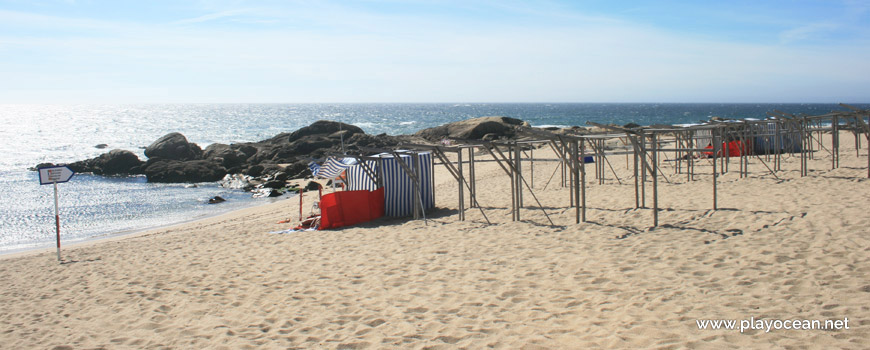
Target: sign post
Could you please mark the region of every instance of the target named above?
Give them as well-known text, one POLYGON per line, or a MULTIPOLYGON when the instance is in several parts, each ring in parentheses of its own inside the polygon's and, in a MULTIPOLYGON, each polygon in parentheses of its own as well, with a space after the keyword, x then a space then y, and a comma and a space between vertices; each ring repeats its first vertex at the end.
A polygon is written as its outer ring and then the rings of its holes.
POLYGON ((59 215, 58 192, 57 184, 59 183, 68 182, 75 172, 66 166, 54 166, 50 167, 38 168, 40 184, 41 185, 53 184, 54 190, 54 202, 56 225, 57 255, 58 261, 61 261, 60 248, 61 244, 60 239, 60 226, 59 215))

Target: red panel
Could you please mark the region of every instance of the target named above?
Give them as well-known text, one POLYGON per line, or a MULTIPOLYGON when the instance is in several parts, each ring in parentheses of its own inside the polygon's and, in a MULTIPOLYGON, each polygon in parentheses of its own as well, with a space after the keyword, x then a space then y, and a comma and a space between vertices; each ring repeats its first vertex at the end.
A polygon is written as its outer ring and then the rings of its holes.
POLYGON ((384 206, 383 187, 375 191, 359 190, 361 191, 344 191, 328 194, 323 196, 320 204, 321 210, 321 221, 319 229, 325 229, 343 227, 369 221, 384 215, 384 206))
MULTIPOLYGON (((738 157, 742 154, 742 150, 745 148, 747 155, 751 148, 748 146, 744 147, 743 143, 744 142, 738 141, 733 141, 722 144, 722 148, 725 149, 727 148, 729 157, 738 157)), ((702 152, 708 156, 712 156, 712 152, 702 152)), ((713 149, 712 145, 708 145, 705 149, 713 149)), ((720 153, 719 157, 723 156, 720 153)))

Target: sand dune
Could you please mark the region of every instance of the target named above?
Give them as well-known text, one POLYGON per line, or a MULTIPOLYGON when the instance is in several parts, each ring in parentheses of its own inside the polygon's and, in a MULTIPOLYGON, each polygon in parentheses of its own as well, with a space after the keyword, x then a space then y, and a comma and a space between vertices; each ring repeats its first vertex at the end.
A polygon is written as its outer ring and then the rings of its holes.
MULTIPOLYGON (((610 159, 624 183, 619 185, 608 170, 605 185, 588 184, 588 223, 575 224, 567 189, 558 187, 558 175, 544 188, 556 162, 536 162, 535 193, 556 225, 552 225, 527 194, 521 222, 511 222, 509 179, 495 163, 480 163, 477 169, 479 201, 493 224, 488 226, 477 208, 467 209, 467 221, 458 221, 456 183, 441 166, 436 171, 437 207, 427 220, 385 219, 341 230, 269 234, 289 227, 276 221, 298 216, 298 201, 289 200, 126 238, 64 249, 65 264, 58 264, 52 251, 0 259, 0 347, 13 349, 166 348, 243 349, 247 348, 420 349, 487 348, 510 349, 669 348, 833 348, 864 349, 870 341, 870 181, 866 177, 866 149, 857 158, 848 137, 843 137, 841 167, 831 171, 829 155, 820 151, 810 163, 810 177, 799 178, 797 158, 787 158, 776 179, 755 159, 747 179, 738 178, 735 164, 719 181, 719 210, 713 211, 709 166, 698 166, 696 181, 688 182, 666 162, 661 166, 669 181, 659 181, 660 226, 652 229, 652 209, 634 209, 633 185, 623 158, 610 159), (769 320, 849 320, 849 330, 701 330, 698 319, 769 320)), ((536 156, 548 156, 544 148, 536 156)))

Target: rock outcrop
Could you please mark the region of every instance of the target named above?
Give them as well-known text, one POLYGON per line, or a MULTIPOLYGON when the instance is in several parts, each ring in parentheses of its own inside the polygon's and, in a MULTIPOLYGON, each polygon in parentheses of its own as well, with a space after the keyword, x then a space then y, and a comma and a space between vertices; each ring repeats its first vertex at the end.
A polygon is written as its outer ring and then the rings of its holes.
POLYGON ((143 172, 146 176, 148 182, 177 183, 214 182, 221 180, 227 174, 226 169, 216 163, 206 160, 197 160, 183 161, 157 158, 153 158, 148 160, 143 168, 143 172))
POLYGON ((487 136, 487 138, 507 138, 514 137, 518 128, 524 125, 523 121, 518 119, 506 117, 480 117, 446 124, 439 126, 418 131, 415 135, 430 141, 439 141, 443 139, 480 140, 487 136))
POLYGON ((359 127, 338 122, 321 120, 293 132, 283 133, 262 141, 234 144, 211 144, 203 151, 197 144, 189 142, 185 136, 176 132, 162 136, 145 149, 145 154, 148 159, 145 163, 130 151, 114 150, 95 158, 69 164, 74 171, 84 173, 89 172, 99 175, 125 175, 144 174, 149 182, 184 182, 191 183, 220 181, 227 174, 237 175, 268 189, 277 190, 282 188, 288 178, 303 178, 311 175, 307 165, 311 158, 323 158, 330 153, 361 152, 365 149, 389 149, 404 142, 417 143, 427 140, 437 142, 444 138, 467 139, 493 139, 513 137, 520 126, 529 125, 518 119, 502 117, 483 117, 443 125, 438 127, 423 130, 414 135, 391 136, 386 134, 368 135, 359 127))
POLYGON ((115 175, 133 175, 143 173, 141 168, 144 163, 134 153, 125 150, 115 149, 97 157, 73 163, 67 165, 74 171, 78 173, 92 173, 98 175, 114 176, 115 175))
POLYGON ((173 132, 160 138, 147 147, 144 152, 146 157, 150 158, 158 158, 182 161, 202 159, 203 151, 197 144, 188 142, 187 138, 183 135, 177 132, 173 132))

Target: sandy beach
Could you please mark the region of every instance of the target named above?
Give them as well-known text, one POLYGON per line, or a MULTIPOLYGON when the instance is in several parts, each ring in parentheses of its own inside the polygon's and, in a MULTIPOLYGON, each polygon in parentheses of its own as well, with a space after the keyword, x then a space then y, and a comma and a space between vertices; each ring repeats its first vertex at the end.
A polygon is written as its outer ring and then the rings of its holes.
MULTIPOLYGON (((701 162, 694 182, 673 171, 672 163, 663 162, 659 188, 659 227, 652 229, 652 209, 634 209, 634 187, 623 155, 610 158, 622 184, 607 169, 605 185, 590 179, 587 189, 588 223, 575 224, 567 188, 558 187, 559 174, 544 188, 557 162, 536 163, 533 190, 556 225, 551 225, 528 194, 520 222, 511 222, 509 178, 495 162, 477 164, 478 200, 492 224, 488 225, 477 208, 466 209, 467 221, 458 221, 457 184, 444 167, 436 167, 436 207, 426 221, 388 217, 348 229, 271 234, 291 227, 278 221, 298 217, 298 200, 288 200, 125 238, 64 248, 64 264, 58 264, 53 250, 0 258, 0 348, 11 349, 206 349, 300 348, 305 349, 475 349, 700 348, 865 349, 870 341, 870 182, 867 178, 867 147, 856 154, 852 133, 842 133, 840 168, 832 170, 830 155, 820 150, 809 163, 809 177, 799 177, 799 159, 787 156, 776 178, 756 159, 751 160, 749 178, 739 178, 735 159, 728 173, 719 178, 719 210, 712 210, 711 166, 701 162), (699 321, 716 320, 752 321, 847 320, 849 329, 699 329, 699 321)), ((541 148, 535 157, 556 158, 548 148, 541 148)))

